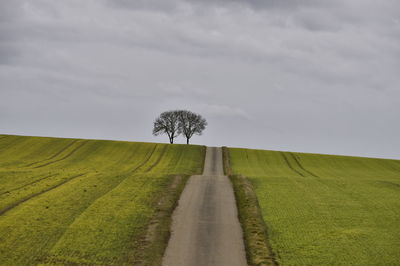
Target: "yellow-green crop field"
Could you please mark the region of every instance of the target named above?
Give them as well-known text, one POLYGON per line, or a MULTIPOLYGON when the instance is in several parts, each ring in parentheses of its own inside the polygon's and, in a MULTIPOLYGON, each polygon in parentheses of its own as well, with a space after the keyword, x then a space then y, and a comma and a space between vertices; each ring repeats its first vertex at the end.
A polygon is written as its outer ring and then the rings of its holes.
POLYGON ((30 265, 34 264, 51 265, 95 265, 156 264, 163 251, 163 244, 150 242, 169 229, 168 221, 155 219, 164 212, 169 216, 179 195, 179 188, 183 187, 187 176, 201 173, 203 165, 205 147, 190 145, 174 145, 112 141, 13 136, 0 134, 0 265, 30 265), (177 194, 171 198, 169 192, 177 194), (166 201, 170 202, 169 206, 164 206, 166 201))
POLYGON ((281 265, 400 265, 400 160, 393 160, 283 152, 241 149, 229 149, 229 157, 232 174, 247 176, 257 196, 261 211, 267 230, 269 241, 277 261, 281 265))

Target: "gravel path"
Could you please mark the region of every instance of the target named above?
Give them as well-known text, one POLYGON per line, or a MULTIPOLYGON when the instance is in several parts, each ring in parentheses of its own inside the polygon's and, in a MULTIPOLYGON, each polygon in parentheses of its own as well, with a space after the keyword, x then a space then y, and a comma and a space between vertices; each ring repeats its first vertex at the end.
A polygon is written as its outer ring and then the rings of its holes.
POLYGON ((237 212, 233 189, 228 177, 224 176, 223 170, 222 149, 214 147, 207 147, 206 157, 203 175, 191 176, 179 200, 179 204, 173 214, 172 233, 163 260, 163 266, 204 266, 208 265, 223 266, 238 266, 247 265, 241 227, 237 216, 237 212))

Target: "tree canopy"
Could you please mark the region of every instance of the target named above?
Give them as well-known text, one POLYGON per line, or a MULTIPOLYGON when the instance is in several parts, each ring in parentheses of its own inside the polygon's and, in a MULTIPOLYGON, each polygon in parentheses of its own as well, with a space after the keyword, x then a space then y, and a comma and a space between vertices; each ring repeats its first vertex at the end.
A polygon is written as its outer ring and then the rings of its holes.
POLYGON ((180 134, 179 121, 179 116, 177 112, 175 111, 168 111, 160 114, 160 116, 156 119, 154 123, 153 134, 154 135, 156 136, 162 134, 167 134, 169 139, 170 143, 173 144, 175 138, 180 134))
POLYGON ((173 144, 175 138, 181 134, 186 138, 186 143, 189 144, 189 141, 193 135, 201 135, 203 131, 207 125, 206 119, 200 115, 190 111, 186 110, 175 110, 173 111, 168 111, 161 113, 159 117, 157 117, 154 123, 153 134, 155 136, 163 134, 167 134, 169 139, 170 143, 173 144))

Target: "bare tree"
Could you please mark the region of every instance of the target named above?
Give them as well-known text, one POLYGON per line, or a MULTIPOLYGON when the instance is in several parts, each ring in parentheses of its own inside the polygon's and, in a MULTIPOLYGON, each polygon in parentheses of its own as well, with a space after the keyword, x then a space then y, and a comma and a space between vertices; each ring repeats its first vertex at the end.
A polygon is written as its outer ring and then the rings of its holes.
POLYGON ((186 110, 180 110, 182 111, 178 111, 179 117, 179 127, 180 133, 181 133, 186 137, 187 143, 188 145, 190 139, 194 134, 199 135, 201 135, 203 130, 206 128, 207 124, 206 120, 200 115, 186 110))
POLYGON ((179 112, 177 111, 168 111, 160 114, 160 116, 154 121, 153 135, 157 136, 163 134, 167 134, 169 139, 170 143, 173 144, 175 138, 180 134, 179 119, 179 112))

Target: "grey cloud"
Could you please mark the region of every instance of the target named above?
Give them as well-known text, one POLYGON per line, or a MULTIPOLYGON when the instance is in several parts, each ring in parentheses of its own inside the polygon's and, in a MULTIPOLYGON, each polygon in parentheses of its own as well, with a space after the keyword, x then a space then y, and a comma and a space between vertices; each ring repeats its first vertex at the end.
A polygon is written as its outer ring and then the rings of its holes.
POLYGON ((22 13, 22 2, 18 0, 13 1, 0 1, 0 64, 8 64, 12 62, 14 58, 18 55, 18 50, 15 44, 16 39, 20 37, 14 33, 15 26, 14 23, 21 17, 22 13))
POLYGON ((312 0, 303 1, 301 4, 300 1, 292 0, 283 1, 277 0, 270 0, 266 1, 262 0, 172 0, 168 1, 158 0, 140 0, 136 1, 122 0, 108 0, 108 3, 115 6, 129 8, 151 8, 162 9, 166 7, 170 7, 177 4, 181 2, 186 2, 197 5, 211 5, 226 6, 232 4, 241 4, 262 7, 279 8, 283 8, 292 9, 304 4, 309 5, 314 5, 320 3, 320 1, 312 0))
POLYGON ((11 44, 1 44, 0 42, 0 64, 10 64, 15 60, 12 60, 18 56, 18 50, 11 44))
POLYGON ((133 1, 127 0, 106 0, 108 5, 112 7, 127 9, 147 9, 163 11, 174 11, 176 8, 177 4, 180 0, 171 0, 167 1, 157 0, 137 0, 133 1))
POLYGON ((199 107, 199 108, 204 114, 219 117, 230 117, 239 118, 247 120, 251 120, 251 116, 245 111, 242 108, 229 106, 230 105, 209 104, 205 104, 199 107))
POLYGON ((0 1, 0 23, 4 23, 8 21, 13 21, 19 18, 20 15, 23 7, 22 2, 21 0, 14 0, 12 1, 0 1))
POLYGON ((314 6, 330 6, 330 1, 306 0, 301 1, 295 0, 288 0, 284 1, 278 0, 202 0, 204 1, 198 0, 183 0, 191 3, 200 5, 205 4, 209 5, 220 6, 239 5, 246 6, 257 9, 261 8, 264 9, 292 10, 296 10, 302 7, 314 6))
POLYGON ((125 1, 121 0, 85 1, 45 0, 39 1, 0 1, 0 81, 0 132, 5 133, 119 139, 139 141, 164 141, 150 136, 153 118, 165 110, 183 108, 199 112, 206 117, 210 125, 203 137, 193 140, 199 144, 237 146, 269 149, 391 157, 398 157, 400 128, 398 118, 400 102, 399 77, 400 51, 398 43, 400 35, 399 9, 396 1, 377 2, 372 0, 296 1, 202 1, 180 0, 125 1))

